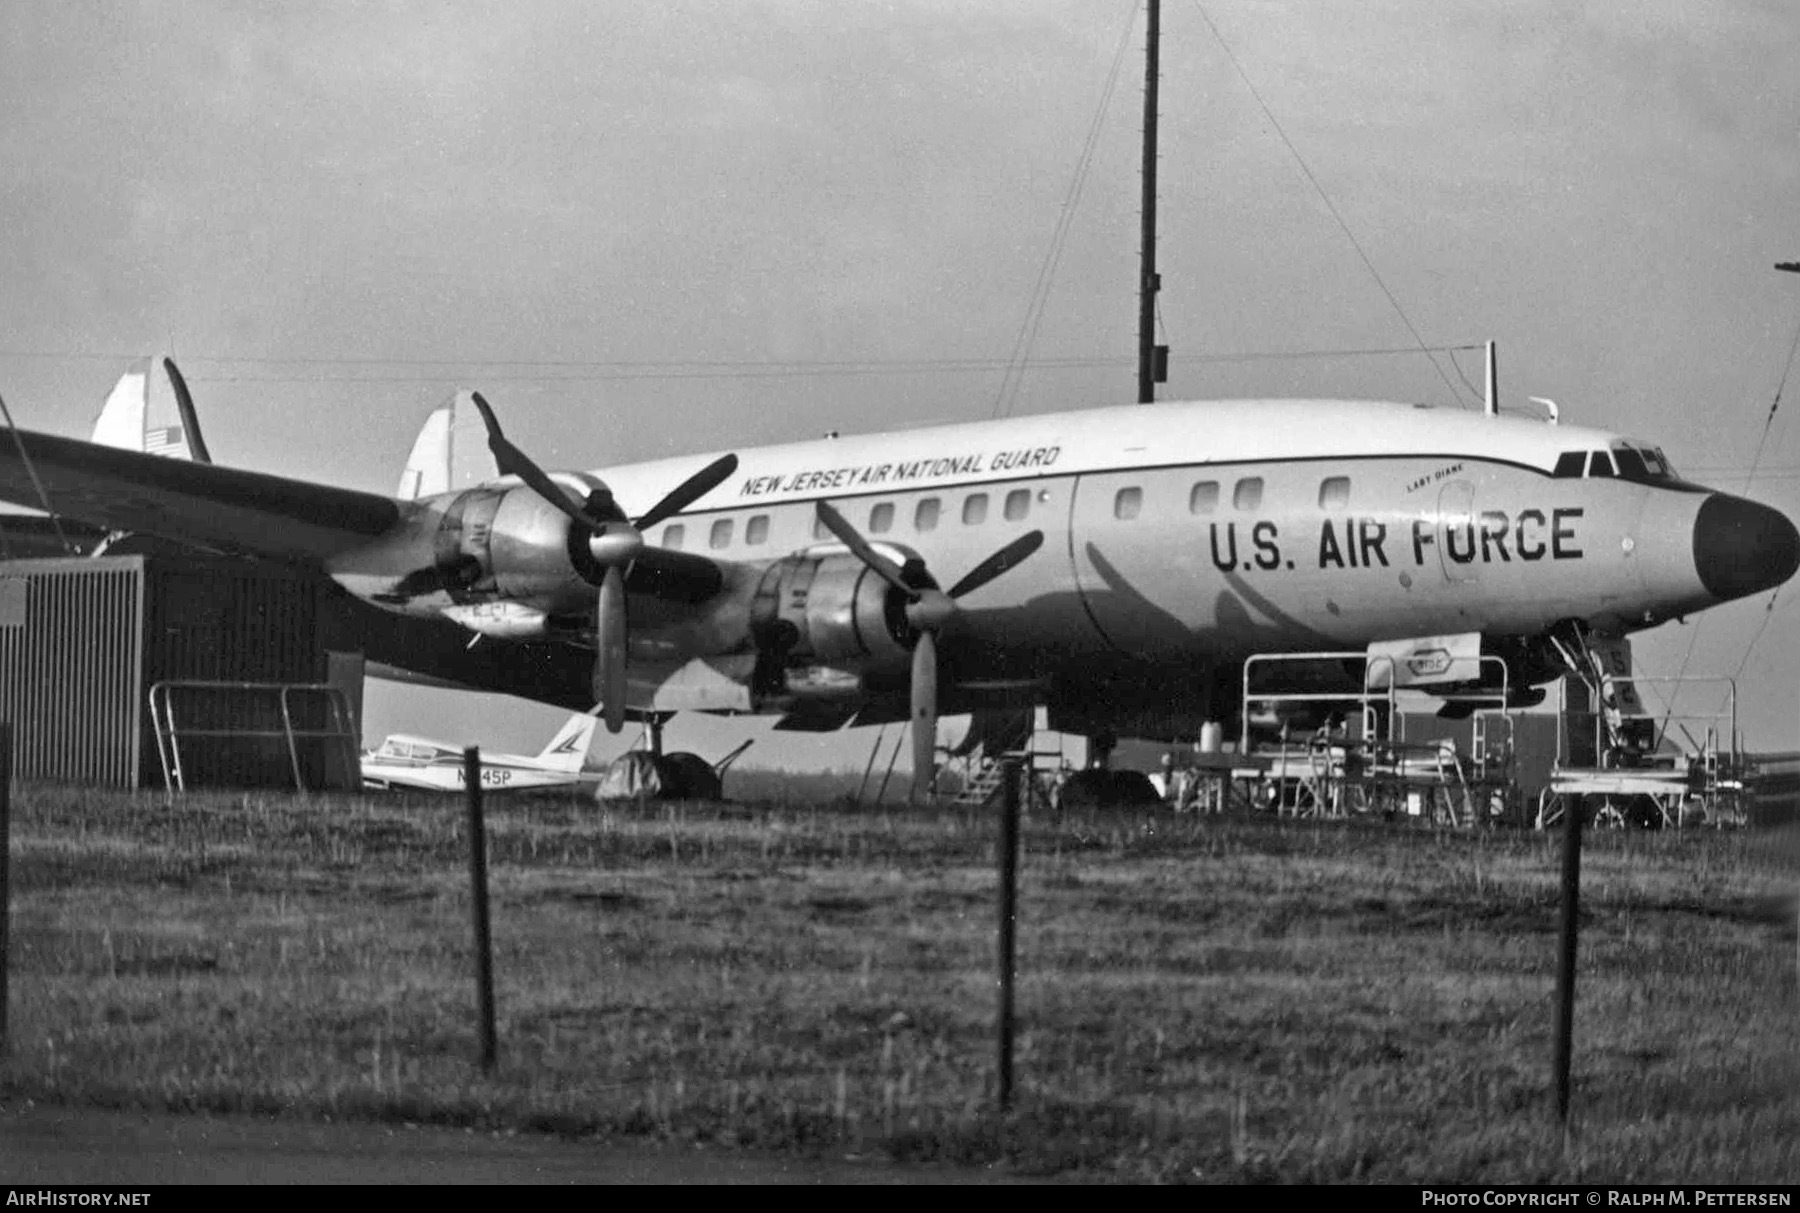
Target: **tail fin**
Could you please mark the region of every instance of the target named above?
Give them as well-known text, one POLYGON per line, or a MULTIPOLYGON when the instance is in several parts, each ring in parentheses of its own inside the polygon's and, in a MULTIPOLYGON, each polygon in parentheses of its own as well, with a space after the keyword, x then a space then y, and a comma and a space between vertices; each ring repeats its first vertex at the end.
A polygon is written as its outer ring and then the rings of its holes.
POLYGON ((196 462, 211 463, 188 387, 172 359, 161 355, 134 363, 113 388, 92 430, 93 443, 196 462))
POLYGON ((573 714, 537 757, 541 764, 554 770, 579 771, 584 768, 598 721, 592 714, 573 714))
POLYGON ((485 431, 470 399, 472 393, 460 390, 447 402, 428 415, 417 436, 396 491, 398 498, 410 500, 471 486, 496 478, 500 473, 486 442, 485 431))

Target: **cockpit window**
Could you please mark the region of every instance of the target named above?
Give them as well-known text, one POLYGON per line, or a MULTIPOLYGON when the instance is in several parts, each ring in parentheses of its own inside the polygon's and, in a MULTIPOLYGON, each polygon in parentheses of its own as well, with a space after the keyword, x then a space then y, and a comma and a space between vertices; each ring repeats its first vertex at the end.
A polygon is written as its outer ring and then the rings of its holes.
POLYGON ((1641 455, 1630 447, 1618 446, 1613 449, 1613 457, 1617 464, 1620 476, 1625 479, 1635 481, 1645 481, 1650 478, 1641 455))
POLYGON ((1677 479, 1660 449, 1637 443, 1619 442, 1613 445, 1612 454, 1617 462, 1620 476, 1628 480, 1646 483, 1665 483, 1677 479))
POLYGON ((1639 483, 1664 483, 1676 480, 1676 475, 1659 448, 1625 442, 1615 442, 1609 451, 1565 451, 1558 458, 1552 474, 1557 478, 1580 478, 1584 476, 1604 478, 1620 478, 1639 483))

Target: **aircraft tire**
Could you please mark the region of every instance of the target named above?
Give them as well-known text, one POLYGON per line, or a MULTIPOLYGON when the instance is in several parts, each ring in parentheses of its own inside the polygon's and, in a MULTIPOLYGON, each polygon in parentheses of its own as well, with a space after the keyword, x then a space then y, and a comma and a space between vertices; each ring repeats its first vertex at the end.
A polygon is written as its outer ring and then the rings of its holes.
POLYGON ((1141 772, 1126 770, 1091 769, 1074 772, 1062 787, 1060 805, 1063 809, 1112 809, 1155 807, 1163 803, 1149 777, 1141 772))
POLYGON ((709 763, 698 755, 690 752, 672 752, 658 759, 658 772, 663 785, 662 796, 667 799, 712 800, 722 799, 722 782, 709 763))

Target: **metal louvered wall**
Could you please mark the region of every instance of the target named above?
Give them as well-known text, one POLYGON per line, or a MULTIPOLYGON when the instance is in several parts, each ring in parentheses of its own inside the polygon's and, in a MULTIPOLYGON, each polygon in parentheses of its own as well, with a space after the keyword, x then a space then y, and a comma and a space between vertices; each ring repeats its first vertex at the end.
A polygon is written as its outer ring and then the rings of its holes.
MULTIPOLYGON (((160 787, 162 775, 147 706, 148 687, 163 680, 232 680, 266 682, 317 682, 326 676, 327 660, 321 645, 321 585, 270 567, 226 560, 141 555, 0 562, 0 718, 15 725, 15 771, 20 778, 120 787, 160 787)), ((217 754, 195 753, 196 768, 213 773, 204 783, 237 785, 292 784, 291 767, 237 741, 220 740, 217 754)))
POLYGON ((141 764, 142 676, 143 557, 39 559, 0 563, 0 718, 14 723, 14 773, 21 778, 125 787, 137 787, 141 764))

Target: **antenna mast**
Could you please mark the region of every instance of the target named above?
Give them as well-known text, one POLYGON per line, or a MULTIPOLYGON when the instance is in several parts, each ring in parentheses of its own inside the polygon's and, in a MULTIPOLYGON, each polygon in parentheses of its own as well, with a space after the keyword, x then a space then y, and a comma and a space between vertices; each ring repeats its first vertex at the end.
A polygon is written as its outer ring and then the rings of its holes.
POLYGON ((1155 384, 1167 381, 1168 347, 1155 345, 1154 334, 1156 295, 1160 288, 1160 277, 1156 269, 1156 210, 1157 126, 1160 22, 1160 0, 1147 0, 1146 69, 1144 99, 1142 170, 1142 214, 1139 325, 1138 403, 1149 403, 1155 400, 1155 384))

